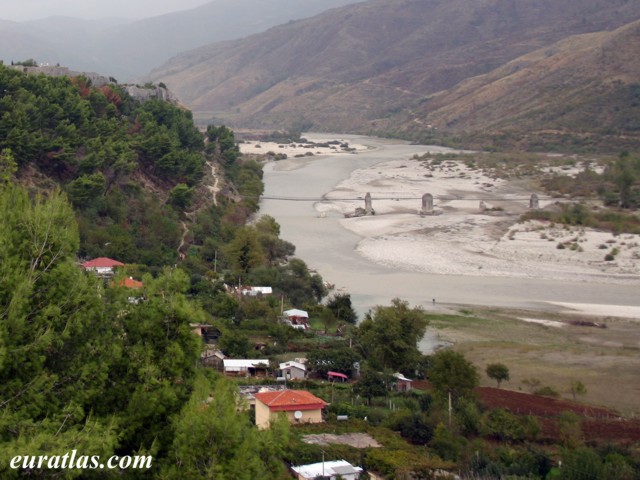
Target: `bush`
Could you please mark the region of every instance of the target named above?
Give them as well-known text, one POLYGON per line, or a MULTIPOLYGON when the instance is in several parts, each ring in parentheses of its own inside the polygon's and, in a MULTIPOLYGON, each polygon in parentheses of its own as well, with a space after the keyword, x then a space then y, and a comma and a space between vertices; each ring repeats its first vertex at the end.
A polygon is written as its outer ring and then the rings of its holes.
POLYGON ((533 393, 537 395, 557 398, 561 395, 556 390, 549 386, 545 386, 541 388, 534 391, 533 393))

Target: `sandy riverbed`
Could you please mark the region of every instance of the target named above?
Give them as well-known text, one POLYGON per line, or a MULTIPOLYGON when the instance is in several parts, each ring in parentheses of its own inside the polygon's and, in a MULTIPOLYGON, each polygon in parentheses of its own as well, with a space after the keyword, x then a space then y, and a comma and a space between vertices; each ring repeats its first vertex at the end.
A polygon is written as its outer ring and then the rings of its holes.
MULTIPOLYGON (((356 247, 359 253, 374 262, 402 269, 428 273, 482 276, 533 277, 570 281, 574 280, 640 284, 640 236, 628 234, 615 236, 610 233, 583 228, 556 226, 536 221, 518 223, 519 216, 528 209, 530 192, 503 179, 493 178, 462 163, 434 158, 431 162, 412 159, 389 161, 355 171, 325 196, 328 201, 315 204, 319 212, 335 211, 347 214, 364 205, 364 200, 352 201, 339 200, 346 198, 363 198, 367 191, 371 193, 375 215, 340 220, 342 225, 362 238, 356 247), (420 215, 423 193, 431 193, 434 197, 434 215, 420 215), (605 261, 604 257, 614 249, 618 251, 613 261, 605 261), (480 201, 484 202, 484 211, 480 207, 480 201)), ((540 208, 556 201, 542 199, 540 208)))
MULTIPOLYGON (((425 164, 411 158, 426 153, 446 153, 451 150, 440 147, 412 145, 397 141, 345 135, 351 146, 358 144, 368 146, 354 154, 345 153, 289 159, 268 164, 265 168, 265 196, 261 203, 261 213, 273 215, 280 224, 282 237, 296 245, 298 256, 330 282, 350 293, 355 306, 361 314, 376 305, 388 304, 391 298, 399 297, 430 310, 440 310, 464 304, 613 316, 640 316, 640 300, 636 292, 640 282, 637 255, 638 236, 623 235, 618 237, 602 232, 561 229, 535 223, 517 224, 520 214, 528 209, 529 192, 516 182, 505 181, 456 163, 425 164), (364 206, 364 194, 371 192, 375 216, 344 219, 344 214, 364 206), (432 193, 437 215, 419 216, 423 193, 432 193), (613 262, 604 262, 604 257, 614 247, 620 251, 613 262), (480 200, 495 211, 480 212, 480 200), (309 201, 291 201, 281 197, 307 197, 309 201)), ((541 207, 545 206, 552 200, 541 198, 541 207)), ((332 138, 320 135, 316 142, 332 138)))

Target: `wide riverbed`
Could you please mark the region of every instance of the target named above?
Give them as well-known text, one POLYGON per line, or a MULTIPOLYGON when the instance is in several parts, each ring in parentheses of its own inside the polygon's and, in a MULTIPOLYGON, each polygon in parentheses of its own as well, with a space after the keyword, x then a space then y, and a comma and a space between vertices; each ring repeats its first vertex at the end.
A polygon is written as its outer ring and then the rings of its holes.
MULTIPOLYGON (((533 278, 490 277, 428 274, 402 270, 378 265, 359 255, 354 249, 361 238, 339 225, 340 216, 331 213, 323 219, 314 208, 314 201, 296 201, 263 198, 260 204, 260 212, 274 217, 281 226, 281 237, 296 245, 296 255, 321 274, 325 280, 350 293, 355 307, 361 315, 375 305, 388 305, 392 298, 398 297, 408 301, 412 305, 423 305, 427 311, 447 305, 477 305, 540 310, 560 310, 559 303, 570 304, 579 312, 598 308, 601 315, 615 315, 615 311, 628 311, 633 316, 640 311, 640 297, 637 285, 617 285, 586 282, 566 282, 533 278)), ((448 151, 444 148, 410 145, 401 142, 360 136, 339 135, 324 137, 345 139, 353 144, 364 144, 372 148, 355 154, 346 154, 288 159, 267 165, 264 171, 265 197, 321 198, 354 170, 390 160, 403 159, 430 151, 448 151)))

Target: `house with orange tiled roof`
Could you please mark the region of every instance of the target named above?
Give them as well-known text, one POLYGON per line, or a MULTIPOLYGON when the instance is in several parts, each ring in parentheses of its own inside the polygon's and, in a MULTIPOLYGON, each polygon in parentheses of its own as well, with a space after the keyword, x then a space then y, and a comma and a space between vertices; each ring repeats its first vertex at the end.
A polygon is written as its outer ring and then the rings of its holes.
POLYGON ((307 391, 301 390, 284 390, 282 391, 276 391, 257 393, 255 396, 255 418, 256 426, 261 429, 268 428, 271 422, 280 412, 284 412, 291 424, 304 423, 319 423, 323 422, 322 411, 328 403, 307 391))
POLYGON ((136 280, 131 277, 128 277, 116 283, 117 286, 123 286, 127 288, 135 289, 139 289, 144 287, 144 286, 143 282, 136 280))

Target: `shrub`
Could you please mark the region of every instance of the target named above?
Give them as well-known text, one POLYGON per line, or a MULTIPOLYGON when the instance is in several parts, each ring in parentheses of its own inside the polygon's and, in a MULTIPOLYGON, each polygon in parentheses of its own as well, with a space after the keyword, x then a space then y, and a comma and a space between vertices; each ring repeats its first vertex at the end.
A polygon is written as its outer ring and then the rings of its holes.
POLYGON ((556 398, 557 398, 561 395, 556 390, 549 386, 545 386, 541 388, 534 391, 534 394, 542 396, 546 396, 556 398))

